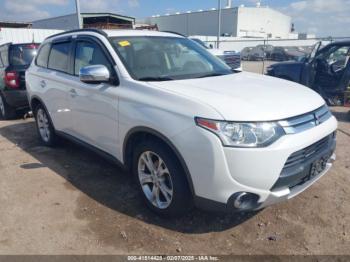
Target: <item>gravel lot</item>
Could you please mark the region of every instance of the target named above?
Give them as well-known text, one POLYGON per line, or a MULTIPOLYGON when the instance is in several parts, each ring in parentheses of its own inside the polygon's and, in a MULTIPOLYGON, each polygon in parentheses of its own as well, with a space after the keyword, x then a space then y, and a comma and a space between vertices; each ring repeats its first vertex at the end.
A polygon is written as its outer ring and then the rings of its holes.
POLYGON ((332 108, 339 120, 337 160, 332 171, 304 193, 289 201, 256 213, 236 215, 207 213, 196 210, 181 219, 162 219, 147 210, 138 195, 130 175, 96 155, 65 140, 54 150, 41 146, 38 140, 33 119, 9 121, 0 121, 0 254, 199 254, 350 254, 350 125, 345 108, 332 108))

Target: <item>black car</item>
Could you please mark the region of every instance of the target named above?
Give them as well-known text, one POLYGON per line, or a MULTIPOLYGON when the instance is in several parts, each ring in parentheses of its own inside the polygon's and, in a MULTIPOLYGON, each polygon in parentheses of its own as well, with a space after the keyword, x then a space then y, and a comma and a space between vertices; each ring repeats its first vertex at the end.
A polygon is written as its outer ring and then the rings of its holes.
POLYGON ((311 88, 323 96, 329 105, 337 105, 341 104, 343 93, 349 87, 350 81, 350 41, 341 41, 332 43, 322 48, 320 42, 316 44, 311 54, 299 61, 293 61, 277 63, 270 66, 267 70, 268 75, 277 77, 300 83, 311 88))
POLYGON ((17 112, 25 110, 29 108, 25 85, 25 71, 29 66, 32 60, 36 55, 39 44, 34 43, 16 44, 9 43, 0 46, 0 118, 6 119, 10 119, 16 116, 17 112))

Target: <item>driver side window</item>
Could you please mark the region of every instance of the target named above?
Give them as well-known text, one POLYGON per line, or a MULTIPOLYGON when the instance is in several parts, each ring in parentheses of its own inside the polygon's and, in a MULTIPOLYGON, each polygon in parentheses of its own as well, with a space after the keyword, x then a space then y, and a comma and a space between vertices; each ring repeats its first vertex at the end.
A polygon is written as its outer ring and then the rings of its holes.
POLYGON ((341 67, 345 67, 348 61, 349 49, 348 45, 343 47, 337 48, 337 49, 332 51, 326 59, 326 60, 329 65, 333 65, 336 64, 336 65, 341 67))
POLYGON ((92 42, 86 41, 79 41, 76 46, 75 57, 74 72, 77 77, 81 68, 86 66, 97 65, 103 65, 107 67, 110 72, 112 72, 112 67, 109 61, 102 50, 101 49, 98 45, 92 42))

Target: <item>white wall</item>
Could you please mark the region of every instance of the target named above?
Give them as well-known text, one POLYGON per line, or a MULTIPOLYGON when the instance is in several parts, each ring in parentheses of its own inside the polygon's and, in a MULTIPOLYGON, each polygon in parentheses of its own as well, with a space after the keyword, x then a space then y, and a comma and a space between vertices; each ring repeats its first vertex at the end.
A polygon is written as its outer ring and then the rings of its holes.
MULTIPOLYGON (((234 8, 222 9, 221 33, 227 33, 233 36, 246 37, 265 37, 269 34, 272 34, 272 37, 284 38, 288 38, 291 27, 291 17, 283 14, 273 9, 266 7, 262 7, 258 8, 254 7, 236 7, 234 8)), ((153 24, 157 24, 161 31, 172 31, 187 35, 197 35, 216 36, 218 27, 218 10, 208 10, 207 11, 186 13, 147 18, 145 23, 153 24)))
MULTIPOLYGON (((201 35, 216 36, 218 27, 218 10, 206 10, 206 11, 186 13, 172 15, 168 15, 156 17, 151 17, 146 19, 146 23, 153 24, 151 25, 157 24, 160 31, 172 31, 186 35, 201 35)), ((222 13, 221 32, 235 35, 237 32, 237 12, 238 8, 233 8, 229 9, 223 9, 222 13)))
POLYGON ((9 42, 16 43, 29 43, 33 42, 40 43, 46 38, 49 36, 62 32, 62 30, 34 29, 25 29, 5 28, 1 28, 0 33, 0 44, 9 43, 9 42))
POLYGON ((43 29, 52 29, 67 30, 71 30, 76 29, 80 26, 78 26, 78 22, 76 14, 72 14, 68 15, 62 16, 35 21, 32 22, 32 28, 43 29))
POLYGON ((267 7, 262 7, 258 8, 252 7, 239 7, 238 12, 238 37, 254 36, 258 33, 263 33, 264 35, 271 34, 273 38, 288 38, 290 32, 292 19, 290 17, 272 9, 267 7))

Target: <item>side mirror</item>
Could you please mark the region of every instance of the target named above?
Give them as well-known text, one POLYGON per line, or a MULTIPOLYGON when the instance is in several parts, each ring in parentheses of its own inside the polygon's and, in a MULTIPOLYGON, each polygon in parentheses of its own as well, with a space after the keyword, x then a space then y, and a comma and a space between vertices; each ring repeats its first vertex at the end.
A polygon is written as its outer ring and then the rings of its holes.
POLYGON ((85 83, 92 84, 96 84, 100 83, 109 82, 110 80, 110 73, 106 66, 102 65, 90 65, 92 66, 87 66, 80 69, 79 74, 80 81, 85 83))

